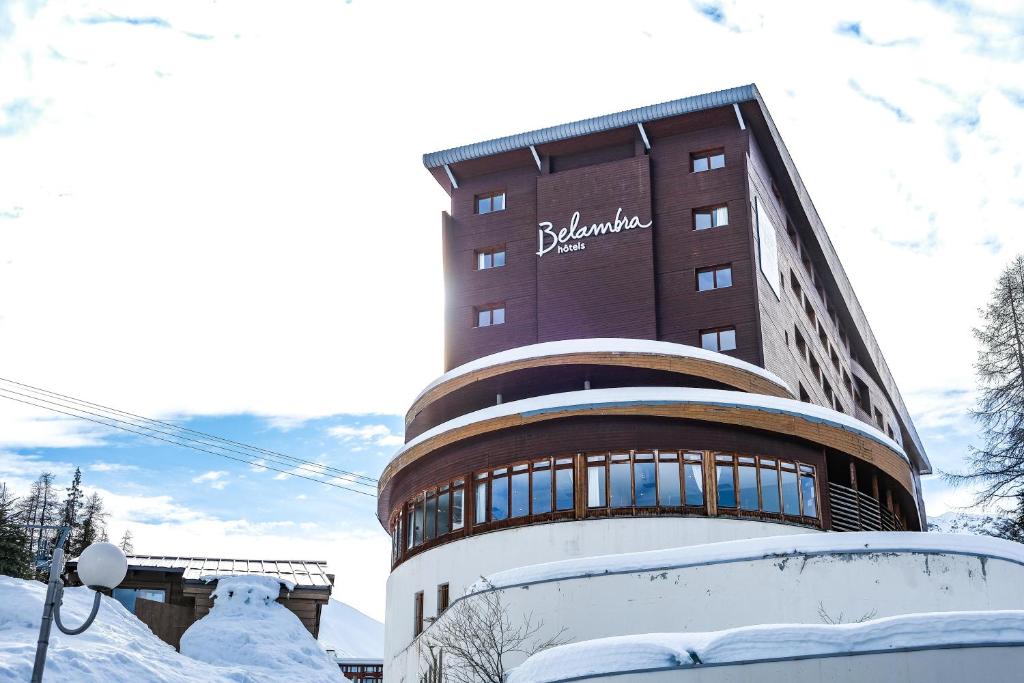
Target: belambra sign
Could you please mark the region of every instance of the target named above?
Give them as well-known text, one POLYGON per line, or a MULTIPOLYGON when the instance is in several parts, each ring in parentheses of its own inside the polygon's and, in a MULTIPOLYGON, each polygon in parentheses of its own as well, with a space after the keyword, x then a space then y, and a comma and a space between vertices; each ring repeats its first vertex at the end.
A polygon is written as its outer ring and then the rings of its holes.
POLYGON ((554 249, 558 254, 586 249, 586 244, 583 239, 617 233, 638 228, 642 229, 651 227, 653 221, 642 222, 638 216, 624 216, 621 206, 616 212, 614 220, 581 225, 581 211, 574 211, 568 226, 556 230, 552 222, 544 221, 538 223, 539 247, 537 254, 540 258, 554 249))

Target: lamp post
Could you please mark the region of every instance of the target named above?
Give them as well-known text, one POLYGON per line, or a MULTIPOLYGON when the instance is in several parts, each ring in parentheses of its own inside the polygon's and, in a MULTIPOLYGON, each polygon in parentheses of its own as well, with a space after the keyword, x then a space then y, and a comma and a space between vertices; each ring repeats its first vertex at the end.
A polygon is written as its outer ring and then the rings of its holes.
POLYGON ((69 527, 61 527, 58 536, 53 555, 31 682, 41 683, 44 669, 52 622, 56 622, 58 629, 68 635, 76 635, 85 631, 93 622, 98 612, 102 596, 98 588, 112 589, 121 583, 127 572, 127 560, 121 549, 111 543, 103 542, 94 543, 83 551, 78 562, 77 571, 81 582, 95 591, 92 611, 82 626, 72 629, 65 627, 61 620, 60 611, 64 586, 61 576, 64 564, 64 547, 70 532, 69 527))

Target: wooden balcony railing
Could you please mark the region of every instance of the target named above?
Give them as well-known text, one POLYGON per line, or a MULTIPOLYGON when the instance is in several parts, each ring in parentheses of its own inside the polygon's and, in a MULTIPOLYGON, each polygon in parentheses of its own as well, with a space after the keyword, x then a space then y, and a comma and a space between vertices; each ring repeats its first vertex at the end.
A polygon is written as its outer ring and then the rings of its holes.
POLYGON ((829 483, 829 499, 831 514, 831 529, 835 531, 903 531, 904 527, 892 512, 887 509, 872 497, 847 487, 834 483, 829 483))

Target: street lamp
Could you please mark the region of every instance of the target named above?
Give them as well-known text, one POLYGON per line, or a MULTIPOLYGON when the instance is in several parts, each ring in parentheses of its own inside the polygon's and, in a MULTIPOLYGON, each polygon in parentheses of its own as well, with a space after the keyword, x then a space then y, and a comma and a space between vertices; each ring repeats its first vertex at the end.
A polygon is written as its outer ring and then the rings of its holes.
POLYGON ((69 527, 61 527, 54 550, 32 676, 31 683, 41 683, 52 624, 55 621, 60 631, 68 635, 76 635, 85 631, 93 622, 98 612, 102 596, 98 589, 103 588, 112 589, 121 583, 127 572, 127 560, 121 549, 111 543, 103 542, 94 543, 83 551, 78 562, 77 571, 81 582, 95 591, 92 611, 82 626, 72 629, 65 627, 61 620, 60 609, 64 587, 61 577, 64 563, 64 547, 70 532, 69 527))

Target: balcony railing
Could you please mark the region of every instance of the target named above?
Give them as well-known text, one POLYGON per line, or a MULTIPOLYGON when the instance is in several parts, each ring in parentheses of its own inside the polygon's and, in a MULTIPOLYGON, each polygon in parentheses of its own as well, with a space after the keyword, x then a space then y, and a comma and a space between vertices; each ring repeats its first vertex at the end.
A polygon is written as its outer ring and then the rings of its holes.
POLYGON ((829 483, 829 498, 831 514, 831 529, 835 531, 903 531, 904 527, 892 512, 887 509, 876 500, 868 495, 835 483, 829 483))

